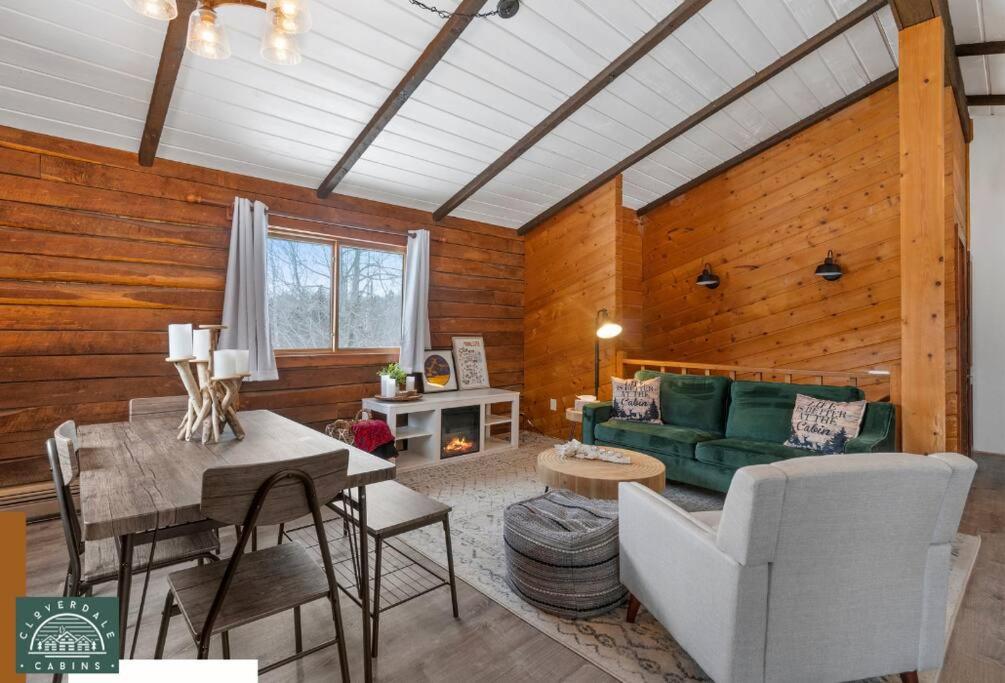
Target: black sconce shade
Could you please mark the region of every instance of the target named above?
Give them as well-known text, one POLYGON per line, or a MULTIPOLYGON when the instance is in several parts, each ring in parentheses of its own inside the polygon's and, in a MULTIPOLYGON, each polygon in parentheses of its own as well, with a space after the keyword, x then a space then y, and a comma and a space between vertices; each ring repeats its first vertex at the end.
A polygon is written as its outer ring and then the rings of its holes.
POLYGON ((829 250, 823 263, 816 267, 815 274, 829 281, 834 281, 839 279, 844 274, 841 268, 836 262, 834 256, 833 251, 829 250))
POLYGON ((699 286, 706 287, 710 289, 714 289, 718 287, 720 282, 720 278, 712 273, 710 264, 706 263, 702 272, 696 279, 696 284, 699 286))

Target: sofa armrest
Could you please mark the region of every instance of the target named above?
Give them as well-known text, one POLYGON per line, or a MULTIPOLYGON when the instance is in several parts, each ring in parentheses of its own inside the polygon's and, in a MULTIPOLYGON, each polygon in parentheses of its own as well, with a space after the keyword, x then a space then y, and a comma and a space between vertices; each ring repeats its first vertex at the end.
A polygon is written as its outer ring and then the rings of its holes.
POLYGON ((845 446, 845 453, 893 452, 895 448, 896 421, 894 404, 882 402, 869 402, 867 406, 863 420, 862 429, 857 437, 848 441, 845 446))
POLYGON ((620 483, 619 488, 619 511, 620 581, 673 636, 714 681, 750 681, 763 679, 767 601, 768 564, 750 567, 742 566, 717 546, 716 534, 676 505, 637 483, 620 483))
POLYGON ((610 419, 612 403, 609 401, 588 403, 583 406, 582 443, 590 445, 594 444, 594 427, 598 424, 605 422, 610 419))

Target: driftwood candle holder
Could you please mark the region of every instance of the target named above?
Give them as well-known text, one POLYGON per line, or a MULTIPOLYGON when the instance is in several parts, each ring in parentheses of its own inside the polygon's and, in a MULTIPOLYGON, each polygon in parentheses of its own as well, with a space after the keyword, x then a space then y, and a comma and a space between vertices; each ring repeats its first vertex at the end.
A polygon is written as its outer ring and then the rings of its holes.
POLYGON ((225 327, 218 325, 208 325, 199 327, 210 331, 209 355, 205 359, 192 356, 165 359, 176 367, 189 398, 186 412, 179 426, 177 439, 189 441, 200 427, 202 443, 218 442, 225 426, 229 425, 236 438, 242 440, 246 434, 238 418, 240 388, 247 373, 217 376, 213 372, 213 353, 216 349, 219 333, 225 327))

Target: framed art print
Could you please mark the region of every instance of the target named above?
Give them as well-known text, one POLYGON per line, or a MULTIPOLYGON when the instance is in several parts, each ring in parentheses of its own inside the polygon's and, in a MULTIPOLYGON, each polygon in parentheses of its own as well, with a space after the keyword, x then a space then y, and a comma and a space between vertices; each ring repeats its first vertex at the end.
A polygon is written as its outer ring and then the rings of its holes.
POLYGON ((484 339, 479 336, 452 338, 454 358, 456 364, 459 389, 489 388, 490 385, 486 359, 484 339))
POLYGON ((458 386, 454 365, 454 361, 451 351, 447 350, 426 350, 424 359, 422 376, 425 393, 433 393, 456 390, 458 386))

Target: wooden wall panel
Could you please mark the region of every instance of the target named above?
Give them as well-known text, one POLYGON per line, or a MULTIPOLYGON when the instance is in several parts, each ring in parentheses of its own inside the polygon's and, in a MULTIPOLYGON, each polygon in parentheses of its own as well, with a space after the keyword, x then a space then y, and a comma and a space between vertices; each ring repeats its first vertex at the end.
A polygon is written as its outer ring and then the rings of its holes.
MULTIPOLYGON (((623 320, 622 306, 640 306, 624 283, 630 280, 617 255, 624 251, 639 253, 638 232, 634 220, 624 220, 620 176, 534 229, 525 237, 526 279, 524 331, 525 389, 523 399, 524 410, 539 429, 553 436, 566 437, 570 429, 564 417, 565 408, 573 406, 576 394, 593 394, 595 319, 598 309, 607 308, 616 319, 623 320), (550 399, 557 399, 557 411, 550 410, 550 399)), ((619 339, 601 341, 601 396, 608 395, 615 354, 623 340, 619 339)))
POLYGON ((891 366, 900 356, 898 96, 895 84, 694 189, 644 217, 643 321, 645 357, 770 367, 775 366, 848 371, 891 366), (846 274, 837 282, 826 282, 813 274, 829 250, 833 250, 846 274), (722 280, 719 289, 706 290, 693 283, 706 262, 722 280))
MULTIPOLYGON (((395 237, 277 217, 273 223, 350 237, 404 244, 406 230, 422 227, 432 231, 430 313, 434 346, 449 349, 453 335, 482 334, 486 340, 492 386, 521 389, 523 382, 524 241, 513 230, 450 217, 436 225, 425 212, 344 196, 321 200, 309 189, 162 160, 149 169, 137 165, 133 154, 0 126, 0 487, 48 478, 42 453, 43 441, 54 426, 68 417, 83 423, 126 419, 129 398, 183 393, 180 383, 164 362, 167 324, 174 322, 217 323, 220 319, 230 227, 226 209, 236 195, 262 200, 275 211, 397 233, 395 237)), ((397 357, 380 354, 319 354, 279 358, 280 380, 247 385, 242 395, 248 408, 269 408, 315 427, 357 411, 361 397, 377 393, 376 369, 397 357)))

